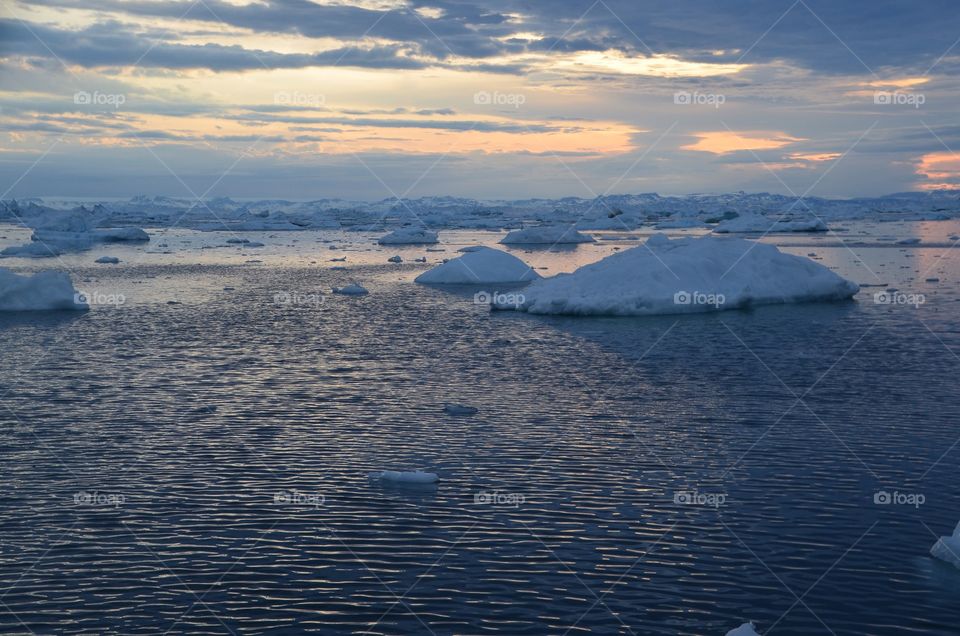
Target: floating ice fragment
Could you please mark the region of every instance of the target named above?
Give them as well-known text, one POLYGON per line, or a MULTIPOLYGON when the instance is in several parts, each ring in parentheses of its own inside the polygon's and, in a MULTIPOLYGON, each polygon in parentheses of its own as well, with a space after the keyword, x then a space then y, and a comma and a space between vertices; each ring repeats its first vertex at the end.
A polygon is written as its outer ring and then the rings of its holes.
POLYGON ((752 622, 748 622, 743 624, 739 627, 726 633, 726 636, 759 636, 758 632, 755 630, 755 626, 752 622))
POLYGON ((447 404, 444 408, 444 412, 450 415, 473 415, 478 413, 479 409, 475 407, 458 404, 447 404))
POLYGON ((398 254, 387 259, 389 261, 387 262, 398 263, 403 263, 402 259, 398 254))
POLYGON ((960 568, 960 522, 954 530, 953 536, 941 536, 929 552, 933 557, 960 568))
POLYGON ((345 295, 354 295, 356 296, 365 295, 369 293, 367 289, 358 284, 355 283, 339 288, 335 287, 333 289, 333 293, 345 295))
POLYGON ((102 256, 98 258, 94 262, 104 264, 116 264, 120 262, 119 258, 111 256, 102 256))

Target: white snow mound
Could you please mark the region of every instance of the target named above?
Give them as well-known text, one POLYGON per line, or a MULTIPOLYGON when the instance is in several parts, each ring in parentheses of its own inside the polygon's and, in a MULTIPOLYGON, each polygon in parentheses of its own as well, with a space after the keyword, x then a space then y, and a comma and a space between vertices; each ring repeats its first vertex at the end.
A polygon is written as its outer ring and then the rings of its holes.
POLYGON ((753 213, 741 215, 737 217, 720 223, 714 228, 713 233, 763 233, 770 232, 774 233, 791 232, 819 232, 829 230, 821 219, 814 217, 798 220, 777 220, 758 214, 753 213))
POLYGON ((414 282, 428 284, 486 284, 526 282, 539 279, 540 275, 520 259, 503 251, 491 248, 484 248, 466 253, 463 256, 450 260, 418 276, 414 282))
POLYGON ((693 313, 741 308, 750 305, 843 300, 850 298, 859 290, 858 286, 808 258, 782 253, 774 246, 737 238, 706 237, 669 239, 665 234, 655 234, 644 244, 610 256, 600 261, 580 268, 574 272, 536 281, 524 289, 522 303, 496 303, 497 309, 513 309, 539 314, 596 315, 626 316, 693 313))
POLYGON ((960 569, 960 524, 959 522, 952 536, 941 536, 929 552, 932 556, 956 567, 960 569))
POLYGON ((45 271, 30 275, 19 275, 5 268, 0 268, 0 311, 33 311, 69 309, 78 310, 88 309, 87 303, 79 301, 80 294, 75 290, 69 276, 64 272, 45 271))
POLYGON ((572 227, 543 226, 541 227, 533 227, 511 231, 499 243, 504 244, 566 244, 589 243, 594 242, 594 239, 577 231, 572 227))
POLYGON ((381 245, 420 244, 435 244, 439 241, 437 233, 425 229, 407 228, 400 228, 380 238, 377 242, 381 245))
POLYGON ((760 636, 756 630, 754 625, 752 622, 748 622, 733 630, 727 632, 726 636, 760 636))

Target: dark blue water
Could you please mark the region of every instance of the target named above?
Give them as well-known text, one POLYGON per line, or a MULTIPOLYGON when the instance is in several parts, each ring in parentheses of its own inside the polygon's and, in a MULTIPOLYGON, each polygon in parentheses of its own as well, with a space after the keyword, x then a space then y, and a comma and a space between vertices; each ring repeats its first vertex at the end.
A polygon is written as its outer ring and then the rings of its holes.
POLYGON ((751 619, 763 634, 957 634, 960 623, 960 572, 928 558, 929 547, 960 520, 957 492, 960 427, 956 415, 960 336, 956 287, 945 279, 920 308, 875 305, 869 288, 850 303, 765 308, 706 316, 629 319, 546 318, 485 311, 469 298, 409 284, 379 265, 340 272, 310 268, 150 265, 88 272, 102 289, 131 274, 147 288, 218 290, 172 306, 160 301, 99 308, 81 316, 42 315, 0 317, 0 631, 7 633, 194 634, 721 634, 751 619), (373 292, 366 298, 329 297, 318 308, 274 305, 275 291, 326 288, 361 279, 373 292), (436 489, 388 488, 367 479, 371 470, 416 468, 440 473, 436 489), (452 418, 441 411, 446 401, 475 405, 479 415, 452 418), (920 505, 874 503, 879 491, 913 497, 920 505))

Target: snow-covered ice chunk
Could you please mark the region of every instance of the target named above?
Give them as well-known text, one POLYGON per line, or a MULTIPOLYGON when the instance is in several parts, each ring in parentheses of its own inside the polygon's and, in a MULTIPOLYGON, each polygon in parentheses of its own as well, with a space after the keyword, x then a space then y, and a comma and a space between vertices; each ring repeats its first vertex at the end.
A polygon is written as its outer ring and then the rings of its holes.
POLYGON ((377 242, 381 245, 418 244, 434 244, 438 242, 438 237, 437 233, 425 229, 409 228, 400 228, 380 238, 377 242))
POLYGON ((473 415, 479 412, 478 408, 470 406, 458 404, 447 404, 444 408, 444 412, 450 415, 473 415))
POLYGON ((386 471, 373 472, 369 474, 369 478, 394 483, 421 484, 431 484, 438 482, 438 475, 434 473, 423 472, 419 470, 415 471, 391 471, 386 471))
POLYGON ((960 523, 958 523, 954 531, 952 536, 941 536, 931 549, 930 554, 936 558, 952 565, 960 569, 960 523))
POLYGON ((369 293, 367 289, 358 284, 354 283, 341 288, 334 287, 332 291, 336 294, 349 295, 365 295, 369 293))
POLYGON ((789 232, 820 232, 829 230, 821 219, 814 217, 797 220, 777 220, 758 214, 743 214, 732 219, 721 222, 714 229, 714 233, 759 233, 772 232, 776 233, 789 232))
POLYGON ((737 628, 727 632, 726 636, 760 636, 755 629, 755 625, 751 622, 743 624, 737 628))
POLYGON ((499 243, 504 244, 573 244, 594 242, 593 238, 577 231, 572 227, 546 226, 540 226, 511 231, 499 243))
POLYGON ((387 262, 396 263, 403 263, 402 259, 399 255, 395 255, 387 259, 389 261, 387 262))
POLYGON ((524 282, 539 279, 540 275, 520 259, 503 251, 491 248, 482 248, 478 250, 466 253, 462 256, 448 261, 418 276, 414 282, 428 284, 487 284, 524 282))
POLYGON ((30 275, 20 275, 4 268, 0 268, 0 311, 27 311, 50 310, 81 310, 89 308, 82 296, 73 286, 69 276, 65 272, 45 271, 30 275))
POLYGON ((121 261, 119 258, 111 256, 102 256, 98 258, 94 262, 104 264, 117 264, 121 261))
POLYGON ((741 308, 750 305, 841 300, 851 298, 859 289, 858 285, 841 277, 825 267, 807 258, 780 252, 775 246, 742 239, 710 236, 669 240, 663 233, 651 236, 645 244, 610 256, 600 261, 580 268, 574 272, 536 281, 524 289, 522 302, 515 304, 494 302, 497 309, 515 309, 537 314, 600 315, 626 316, 689 313, 741 308))

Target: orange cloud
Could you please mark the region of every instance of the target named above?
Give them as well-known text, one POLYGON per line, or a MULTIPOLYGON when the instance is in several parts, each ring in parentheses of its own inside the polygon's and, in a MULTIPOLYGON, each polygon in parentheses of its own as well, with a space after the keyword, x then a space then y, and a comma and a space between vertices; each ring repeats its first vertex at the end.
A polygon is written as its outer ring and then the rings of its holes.
POLYGON ((950 152, 945 151, 941 152, 929 153, 921 157, 915 173, 927 180, 920 183, 918 187, 925 190, 946 189, 960 189, 960 156, 950 152))
POLYGON ((724 154, 742 150, 763 150, 780 148, 805 139, 793 137, 784 133, 764 131, 743 131, 739 132, 725 131, 712 131, 695 133, 698 138, 698 142, 681 147, 682 149, 720 154, 724 154))

